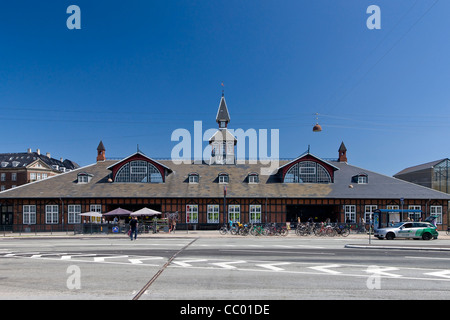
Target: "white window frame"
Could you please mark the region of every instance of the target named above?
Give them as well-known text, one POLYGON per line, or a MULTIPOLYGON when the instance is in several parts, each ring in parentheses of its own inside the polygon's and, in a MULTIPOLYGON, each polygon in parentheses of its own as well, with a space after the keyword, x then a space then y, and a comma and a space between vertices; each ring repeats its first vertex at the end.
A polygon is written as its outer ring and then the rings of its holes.
POLYGON ((233 204, 229 204, 231 205, 228 205, 228 221, 238 222, 239 221, 240 223, 240 205, 233 204))
MULTIPOLYGON (((421 213, 412 213, 408 212, 408 217, 413 221, 419 221, 419 218, 421 218, 421 213)), ((419 205, 409 205, 408 208, 410 210, 421 210, 421 206, 419 205)))
POLYGON ((261 220, 262 214, 262 206, 260 205, 249 205, 249 219, 250 223, 261 223, 262 219, 261 220))
POLYGON ((361 184, 367 184, 368 182, 368 177, 365 175, 359 175, 358 178, 358 182, 356 183, 361 184))
POLYGON ((219 223, 220 212, 219 205, 215 204, 213 204, 207 206, 207 223, 219 223))
POLYGON ((81 223, 81 216, 79 215, 81 212, 81 205, 77 205, 71 204, 73 205, 68 205, 68 224, 74 224, 81 223))
POLYGON ((197 174, 190 174, 189 177, 189 183, 198 184, 199 182, 199 175, 197 174))
POLYGON ((344 206, 345 218, 345 222, 356 223, 356 205, 346 205, 344 206))
MULTIPOLYGON (((390 210, 388 209, 393 210, 399 210, 399 206, 397 205, 388 205, 387 204, 386 209, 390 210)), ((391 213, 395 213, 393 212, 388 212, 391 213)))
POLYGON ((250 174, 248 177, 248 183, 251 184, 258 184, 259 182, 259 178, 258 174, 250 174))
POLYGON ((89 182, 89 177, 87 175, 79 174, 78 177, 78 183, 81 184, 85 184, 89 182))
POLYGON ((11 173, 11 181, 17 181, 17 173, 11 173))
POLYGON ((220 174, 219 177, 219 183, 221 184, 225 184, 229 183, 229 175, 227 174, 220 174))
POLYGON ((6 181, 6 173, 1 173, 0 177, 0 181, 6 181))
POLYGON ((186 206, 186 223, 198 223, 198 204, 189 204, 187 205, 186 206))
MULTIPOLYGON (((102 205, 100 204, 91 204, 90 207, 90 211, 93 212, 102 213, 102 205)), ((102 217, 91 217, 91 222, 95 222, 100 223, 102 219, 102 217)))
POLYGON ((36 206, 34 205, 23 205, 23 224, 29 225, 32 224, 36 224, 36 206))
POLYGON ((436 223, 437 224, 441 225, 442 223, 443 211, 442 206, 438 206, 434 205, 436 206, 430 206, 430 216, 433 215, 437 216, 436 223))
POLYGON ((100 204, 91 204, 90 207, 90 211, 93 212, 102 213, 102 205, 100 204))
POLYGON ((59 208, 59 206, 57 205, 46 205, 46 210, 45 214, 46 224, 58 224, 59 208))
POLYGON ((371 219, 373 222, 373 212, 378 209, 377 206, 378 205, 365 205, 365 213, 364 217, 366 225, 371 219))

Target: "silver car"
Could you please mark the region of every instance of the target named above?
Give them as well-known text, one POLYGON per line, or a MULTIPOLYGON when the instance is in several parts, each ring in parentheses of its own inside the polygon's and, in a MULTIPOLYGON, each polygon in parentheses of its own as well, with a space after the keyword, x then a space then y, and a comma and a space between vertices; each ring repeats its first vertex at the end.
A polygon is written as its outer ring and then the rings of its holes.
POLYGON ((379 239, 385 239, 392 240, 395 238, 401 238, 416 239, 431 240, 432 238, 437 239, 438 233, 435 226, 428 222, 400 222, 390 227, 377 229, 373 235, 379 239))

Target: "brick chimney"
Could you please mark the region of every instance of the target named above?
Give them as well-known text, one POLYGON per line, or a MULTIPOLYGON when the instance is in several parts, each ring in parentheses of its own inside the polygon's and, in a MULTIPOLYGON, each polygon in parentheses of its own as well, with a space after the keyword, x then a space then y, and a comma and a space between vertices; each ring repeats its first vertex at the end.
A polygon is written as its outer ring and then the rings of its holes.
POLYGON ((338 152, 339 150, 339 155, 338 162, 347 162, 347 158, 346 153, 347 150, 343 142, 342 142, 340 146, 338 152))
POLYGON ((105 161, 106 159, 105 152, 105 148, 102 142, 101 140, 97 148, 97 162, 101 161, 105 161))

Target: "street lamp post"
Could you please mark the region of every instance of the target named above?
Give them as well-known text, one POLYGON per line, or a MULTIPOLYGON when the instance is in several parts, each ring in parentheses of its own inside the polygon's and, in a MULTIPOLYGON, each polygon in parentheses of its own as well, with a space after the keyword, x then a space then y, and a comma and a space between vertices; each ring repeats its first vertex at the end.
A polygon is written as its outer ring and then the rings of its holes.
POLYGON ((224 186, 224 193, 223 210, 224 217, 223 220, 225 225, 227 225, 228 221, 226 219, 226 198, 227 190, 227 186, 224 186))

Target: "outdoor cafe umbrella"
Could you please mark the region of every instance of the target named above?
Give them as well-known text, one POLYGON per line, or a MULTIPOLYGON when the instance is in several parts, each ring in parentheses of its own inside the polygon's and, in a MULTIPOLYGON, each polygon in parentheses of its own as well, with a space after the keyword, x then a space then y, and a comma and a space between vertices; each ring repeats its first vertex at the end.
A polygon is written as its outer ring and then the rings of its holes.
POLYGON ((81 213, 78 215, 82 216, 97 217, 102 217, 102 214, 97 212, 84 212, 86 213, 81 213))
POLYGON ((103 214, 103 216, 129 216, 132 212, 128 210, 124 209, 123 209, 119 207, 113 210, 103 214))
POLYGON ((152 216, 161 214, 161 212, 151 209, 145 207, 137 211, 131 213, 131 216, 152 216))

